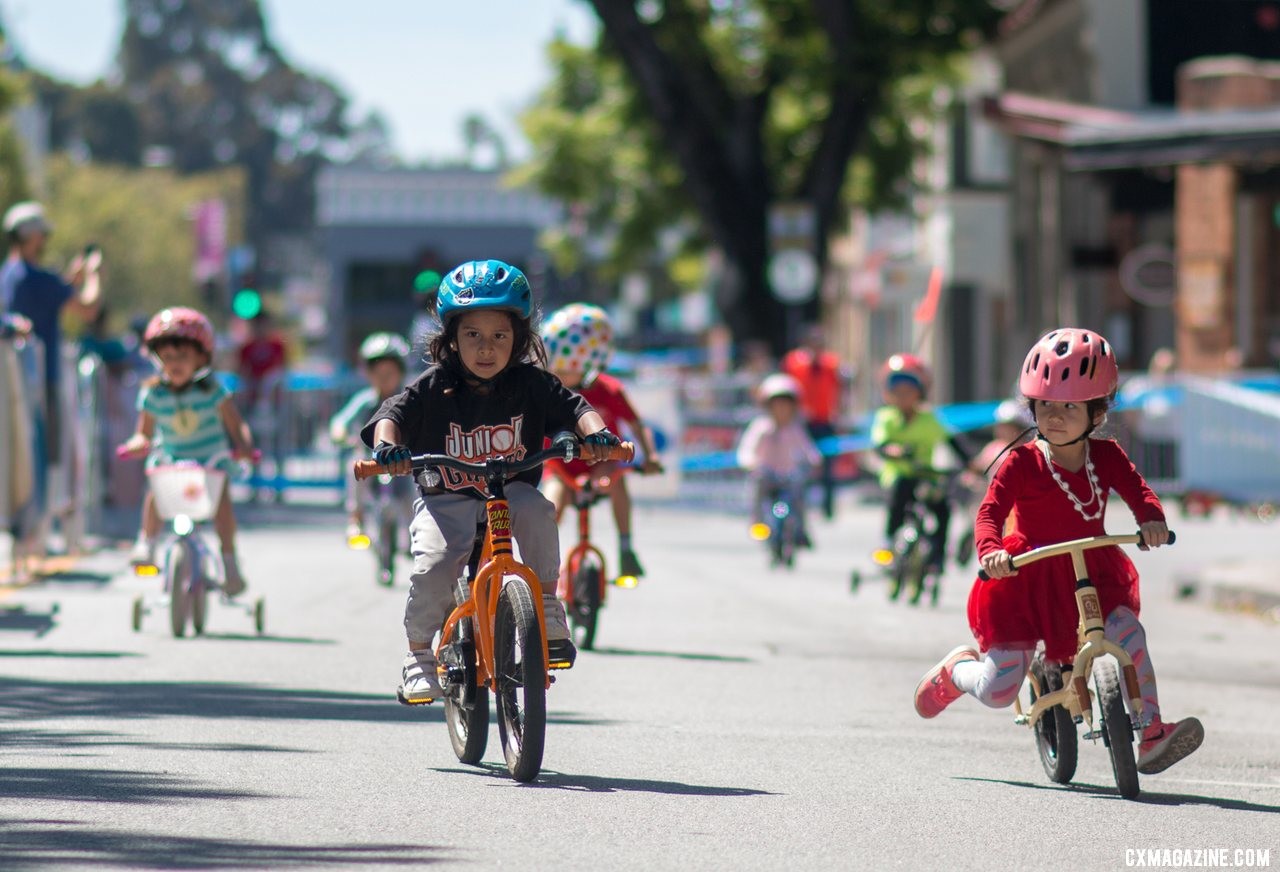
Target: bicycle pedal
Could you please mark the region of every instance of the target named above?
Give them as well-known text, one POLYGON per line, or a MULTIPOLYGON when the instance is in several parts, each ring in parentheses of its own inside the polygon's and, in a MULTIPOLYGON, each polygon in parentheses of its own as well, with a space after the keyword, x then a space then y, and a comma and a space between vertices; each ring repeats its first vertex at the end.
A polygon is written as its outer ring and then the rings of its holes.
POLYGON ((435 698, 430 698, 423 700, 411 701, 404 696, 402 689, 398 689, 396 695, 398 700, 402 705, 411 706, 417 706, 428 705, 434 702, 435 698))
POLYGON ((1104 738, 1104 731, 1100 729, 1088 731, 1082 734, 1083 739, 1094 741, 1104 738))
POLYGON ((563 670, 572 668, 576 660, 576 649, 569 640, 550 642, 548 646, 548 670, 563 670))

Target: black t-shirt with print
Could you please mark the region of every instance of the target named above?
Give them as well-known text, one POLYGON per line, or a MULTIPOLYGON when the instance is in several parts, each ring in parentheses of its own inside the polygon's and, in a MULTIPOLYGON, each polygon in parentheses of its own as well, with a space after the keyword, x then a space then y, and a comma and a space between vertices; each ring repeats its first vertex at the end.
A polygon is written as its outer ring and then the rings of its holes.
MULTIPOLYGON (((438 363, 429 367, 400 393, 386 400, 361 432, 362 441, 372 448, 376 421, 388 419, 398 424, 405 443, 414 453, 444 454, 469 462, 480 462, 500 455, 517 461, 543 449, 544 438, 575 429, 579 418, 593 409, 584 398, 563 386, 556 376, 531 364, 515 365, 494 380, 488 393, 479 392, 438 363)), ((448 491, 483 498, 486 494, 483 478, 448 470, 430 470, 426 483, 448 491)), ((541 474, 540 467, 520 474, 513 479, 537 486, 541 474)))

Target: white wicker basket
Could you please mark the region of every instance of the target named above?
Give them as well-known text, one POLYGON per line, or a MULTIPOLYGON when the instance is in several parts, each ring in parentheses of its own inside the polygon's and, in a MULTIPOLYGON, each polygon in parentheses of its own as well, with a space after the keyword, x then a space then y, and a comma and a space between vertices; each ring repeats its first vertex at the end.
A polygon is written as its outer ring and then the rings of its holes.
POLYGON ((214 517, 226 483, 227 475, 222 470, 208 468, 198 463, 178 463, 155 467, 147 473, 159 516, 167 522, 182 514, 195 522, 208 521, 214 517))

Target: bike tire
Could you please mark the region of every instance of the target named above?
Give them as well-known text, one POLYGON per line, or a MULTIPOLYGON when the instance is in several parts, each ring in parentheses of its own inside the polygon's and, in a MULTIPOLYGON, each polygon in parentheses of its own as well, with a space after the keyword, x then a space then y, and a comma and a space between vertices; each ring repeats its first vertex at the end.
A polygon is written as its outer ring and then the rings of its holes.
MULTIPOLYGON (((486 751, 489 729, 489 691, 487 687, 475 686, 468 705, 461 698, 463 691, 459 691, 458 699, 447 694, 444 699, 445 718, 452 747, 459 761, 465 764, 472 765, 479 763, 486 751)), ((466 653, 465 673, 468 681, 474 684, 476 675, 474 645, 467 645, 464 649, 466 653)), ((463 625, 459 625, 460 638, 465 632, 463 625)), ((464 624, 469 628, 469 620, 464 624)))
POLYGON ((1103 735, 1109 751, 1116 784, 1120 795, 1127 799, 1136 798, 1141 792, 1133 745, 1134 733, 1123 695, 1115 666, 1107 662, 1095 662, 1093 670, 1101 711, 1103 735))
POLYGON ((189 606, 187 592, 187 577, 191 569, 190 557, 186 547, 180 544, 174 544, 169 550, 165 560, 166 588, 169 598, 170 627, 173 637, 178 638, 185 637, 189 606))
POLYGON ((140 595, 135 597, 132 602, 131 617, 131 624, 134 632, 141 632, 145 610, 144 598, 140 595))
MULTIPOLYGON (((1075 724, 1068 710, 1061 705, 1053 707, 1041 716, 1034 728, 1038 753, 1045 772, 1051 781, 1061 784, 1070 783, 1076 771, 1078 760, 1078 738, 1075 724)), ((1060 690, 1063 686, 1060 668, 1046 663, 1038 654, 1031 664, 1031 673, 1045 694, 1060 690)), ((1033 685, 1031 696, 1032 702, 1037 701, 1033 685)))
POLYGON ((593 650, 601 605, 601 592, 604 570, 595 559, 588 558, 581 561, 572 581, 573 587, 573 609, 570 615, 576 646, 584 650, 593 650))
POLYGON ((201 580, 193 584, 189 593, 191 623, 194 635, 204 635, 208 614, 208 586, 201 580))
POLYGON ((505 584, 499 597, 494 628, 494 651, 499 734, 508 770, 515 781, 531 782, 540 772, 545 742, 546 718, 546 669, 541 632, 532 595, 524 579, 514 578, 505 584))
POLYGON ((382 586, 392 586, 394 579, 394 569, 396 549, 397 525, 393 519, 383 518, 379 524, 377 556, 378 562, 377 583, 382 586))

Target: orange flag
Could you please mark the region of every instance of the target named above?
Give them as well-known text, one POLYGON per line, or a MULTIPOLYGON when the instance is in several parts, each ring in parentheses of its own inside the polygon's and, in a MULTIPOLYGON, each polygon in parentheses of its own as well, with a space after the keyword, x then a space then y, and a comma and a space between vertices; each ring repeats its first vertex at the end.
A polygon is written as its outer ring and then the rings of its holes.
POLYGON ((919 323, 931 323, 936 316, 937 310, 941 295, 943 283, 943 275, 941 267, 935 265, 931 270, 928 281, 926 294, 914 312, 914 320, 919 323))

